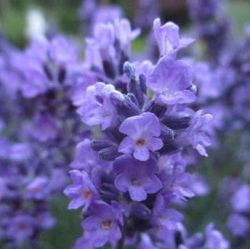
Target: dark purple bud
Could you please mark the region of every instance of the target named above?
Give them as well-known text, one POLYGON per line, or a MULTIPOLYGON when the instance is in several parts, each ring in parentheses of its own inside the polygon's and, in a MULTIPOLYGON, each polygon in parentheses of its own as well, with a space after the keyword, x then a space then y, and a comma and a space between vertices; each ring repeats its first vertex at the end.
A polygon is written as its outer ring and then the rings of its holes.
POLYGON ((137 203, 133 205, 132 210, 132 215, 139 219, 144 220, 148 220, 151 216, 151 210, 143 204, 141 203, 137 203))
POLYGON ((135 96, 133 95, 135 94, 129 93, 128 92, 127 97, 135 104, 136 104, 137 107, 139 105, 137 100, 135 96))
POLYGON ((133 102, 131 100, 129 97, 125 96, 124 99, 121 99, 120 96, 118 96, 114 94, 111 95, 111 100, 115 107, 116 107, 118 114, 119 114, 126 117, 137 115, 141 112, 140 111, 137 105, 133 102))
POLYGON ((111 127, 113 128, 109 128, 105 130, 105 133, 106 137, 112 141, 120 143, 120 142, 124 137, 124 135, 119 132, 118 127, 111 127))
POLYGON ((132 78, 128 85, 128 93, 133 93, 136 98, 141 108, 143 106, 144 102, 144 94, 143 90, 142 90, 140 85, 136 79, 132 78))
POLYGON ((103 63, 104 70, 106 75, 110 78, 114 79, 116 75, 116 72, 114 64, 110 61, 104 60, 103 63))
POLYGON ((91 143, 91 146, 93 150, 98 151, 111 146, 111 142, 109 141, 102 140, 98 139, 94 139, 91 143))
POLYGON ((145 107, 145 111, 153 112, 154 114, 160 118, 164 115, 167 109, 167 107, 165 106, 160 105, 154 102, 155 101, 150 101, 152 102, 149 102, 147 106, 145 107))
POLYGON ((49 80, 53 80, 53 75, 50 68, 49 68, 48 64, 44 64, 43 67, 43 69, 45 73, 49 80))
POLYGON ((102 160, 111 161, 118 157, 120 155, 117 149, 118 148, 114 146, 110 146, 110 147, 105 148, 99 151, 98 153, 100 157, 102 160))
POLYGON ((175 243, 177 247, 181 245, 181 243, 182 245, 184 241, 183 236, 180 231, 176 231, 175 234, 174 238, 175 236, 175 243))
POLYGON ((189 127, 191 118, 189 117, 179 117, 167 116, 162 119, 161 118, 162 123, 163 123, 170 128, 174 130, 183 129, 187 129, 185 128, 189 127))
POLYGON ((58 81, 61 83, 63 83, 66 77, 66 71, 65 67, 61 67, 59 68, 58 77, 58 81))
POLYGON ((163 141, 164 145, 160 151, 160 153, 170 153, 175 152, 179 150, 179 146, 176 144, 174 140, 170 139, 163 139, 163 141))
POLYGON ((142 90, 145 95, 147 90, 146 83, 146 76, 142 74, 140 74, 139 77, 139 81, 141 89, 142 90))
POLYGON ((169 140, 169 139, 173 140, 174 138, 174 131, 166 126, 162 125, 161 130, 161 132, 164 138, 165 139, 169 140))
POLYGON ((118 196, 114 193, 104 190, 102 190, 101 189, 100 194, 103 200, 107 202, 111 202, 118 199, 118 196))

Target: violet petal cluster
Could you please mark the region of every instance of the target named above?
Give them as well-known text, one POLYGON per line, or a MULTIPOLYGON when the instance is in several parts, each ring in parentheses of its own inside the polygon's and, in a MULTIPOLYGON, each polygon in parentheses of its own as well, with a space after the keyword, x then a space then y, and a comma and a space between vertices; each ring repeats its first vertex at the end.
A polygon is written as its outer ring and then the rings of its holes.
POLYGON ((206 155, 206 147, 210 145, 210 138, 209 127, 212 116, 200 110, 196 111, 192 109, 191 104, 195 102, 196 98, 192 81, 192 65, 186 60, 182 60, 175 58, 178 50, 188 45, 192 40, 185 42, 180 38, 178 26, 173 23, 168 23, 162 26, 159 19, 155 19, 154 26, 155 37, 162 55, 154 65, 151 61, 131 62, 131 41, 138 35, 138 31, 132 31, 127 20, 123 19, 112 22, 97 24, 94 29, 94 36, 87 39, 85 71, 82 75, 81 82, 72 96, 81 120, 90 129, 90 135, 77 145, 75 158, 71 165, 72 169, 70 173, 73 183, 64 190, 70 200, 69 209, 83 209, 82 227, 85 233, 76 243, 75 248, 97 248, 108 244, 120 248, 141 234, 146 233, 154 240, 160 240, 164 239, 165 234, 175 232, 181 223, 183 216, 177 209, 177 203, 182 203, 195 194, 192 188, 193 181, 191 175, 186 172, 187 164, 186 157, 195 157, 199 154, 206 155), (93 81, 88 81, 91 76, 93 81))

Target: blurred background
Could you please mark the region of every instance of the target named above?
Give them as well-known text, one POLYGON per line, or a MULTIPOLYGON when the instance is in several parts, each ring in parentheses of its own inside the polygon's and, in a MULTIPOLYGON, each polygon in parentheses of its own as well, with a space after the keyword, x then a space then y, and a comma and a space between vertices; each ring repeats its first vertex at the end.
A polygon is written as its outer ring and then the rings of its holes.
MULTIPOLYGON (((39 18, 41 14, 52 27, 70 35, 76 35, 82 30, 79 15, 79 7, 83 4, 84 0, 14 0, 0 0, 0 29, 11 41, 20 46, 25 45, 26 36, 28 16, 32 16, 39 18)), ((165 20, 170 20, 175 21, 177 24, 188 27, 189 23, 187 8, 185 0, 161 0, 159 8, 162 16, 165 20)), ((226 0, 227 9, 229 12, 237 31, 240 35, 242 31, 243 24, 250 20, 250 0, 226 0)), ((127 1, 119 0, 99 0, 100 4, 110 4, 108 3, 119 4, 124 10, 125 17, 133 18, 137 3, 137 0, 125 0, 127 1)))
MULTIPOLYGON (((29 28, 28 22, 36 21, 36 29, 42 29, 47 22, 53 32, 59 31, 71 36, 82 38, 86 27, 82 27, 80 8, 84 1, 80 0, 0 0, 0 33, 4 34, 12 43, 19 47, 24 47, 28 40, 29 28)), ((201 230, 210 220, 214 220, 220 229, 228 236, 227 231, 223 230, 226 218, 222 211, 220 210, 216 190, 219 182, 226 175, 233 176, 237 176, 238 169, 242 166, 235 153, 234 149, 239 143, 237 134, 232 134, 223 140, 223 151, 218 158, 218 153, 211 152, 209 159, 204 159, 201 163, 205 166, 200 169, 206 177, 208 182, 212 187, 207 197, 193 199, 187 209, 187 217, 186 221, 191 233, 201 230)), ((51 209, 58 220, 56 226, 49 231, 43 234, 41 249, 69 249, 73 244, 76 238, 80 236, 81 231, 77 212, 67 211, 67 200, 63 198, 59 198, 51 203, 51 209)), ((189 30, 190 24, 187 8, 185 0, 161 0, 159 8, 162 19, 174 21, 184 29, 189 30)), ((232 25, 237 36, 241 36, 245 22, 250 22, 250 0, 227 0, 225 8, 232 20, 232 25)), ((132 20, 135 26, 134 14, 137 4, 136 0, 120 0, 112 1, 104 0, 99 2, 102 4, 117 4, 122 6, 125 16, 132 20)), ((136 44, 135 48, 139 50, 143 47, 144 41, 142 38, 136 44)))

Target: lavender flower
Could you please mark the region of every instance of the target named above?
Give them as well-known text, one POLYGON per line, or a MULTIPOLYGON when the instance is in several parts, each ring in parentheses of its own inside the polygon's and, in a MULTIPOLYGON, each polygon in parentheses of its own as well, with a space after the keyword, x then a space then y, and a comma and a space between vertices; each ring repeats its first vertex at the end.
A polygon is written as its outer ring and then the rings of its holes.
POLYGON ((189 45, 195 41, 192 39, 184 38, 180 38, 179 31, 179 27, 175 24, 172 22, 168 22, 162 26, 159 18, 156 18, 154 22, 154 34, 160 51, 160 55, 175 55, 177 51, 188 46, 189 45))
POLYGON ((109 127, 115 122, 116 115, 116 111, 112 103, 110 98, 111 94, 115 94, 120 95, 115 89, 112 85, 106 85, 101 82, 99 82, 94 85, 87 88, 84 101, 81 107, 78 108, 78 112, 81 116, 82 121, 86 124, 91 126, 100 124, 103 130, 109 127))
POLYGON ((127 135, 123 140, 119 146, 119 152, 126 153, 124 154, 129 154, 133 151, 133 155, 137 160, 144 161, 148 160, 150 156, 149 151, 156 151, 163 147, 162 139, 156 138, 160 136, 161 131, 160 122, 154 114, 145 112, 139 116, 135 116, 128 118, 124 120, 119 129, 120 132, 127 135))
POLYGON ((0 209, 0 232, 1 242, 8 248, 17 248, 20 244, 24 243, 33 248, 38 248, 38 238, 41 232, 54 226, 55 220, 49 212, 49 202, 56 196, 60 195, 65 185, 67 166, 70 161, 72 150, 78 135, 73 135, 72 130, 80 135, 83 129, 77 125, 75 112, 71 100, 71 87, 75 82, 77 71, 79 67, 75 45, 61 36, 57 36, 50 39, 44 38, 32 41, 24 51, 9 47, 4 54, 0 53, 0 86, 5 96, 3 100, 4 104, 0 109, 2 119, 4 124, 1 131, 0 144, 1 148, 0 159, 0 196, 1 200, 0 209))
POLYGON ((150 160, 146 162, 139 162, 129 157, 123 156, 116 159, 114 163, 114 168, 117 175, 115 179, 115 185, 120 191, 124 192, 128 191, 132 200, 137 201, 142 201, 147 199, 147 194, 151 194, 156 193, 162 188, 162 184, 158 177, 156 176, 157 170, 155 163, 150 160))
POLYGON ((48 179, 44 177, 37 177, 27 186, 26 193, 27 191, 26 196, 27 198, 37 200, 41 200, 46 199, 49 194, 50 191, 48 187, 48 179))
POLYGON ((28 238, 29 237, 33 234, 33 225, 34 221, 33 221, 32 217, 24 214, 20 214, 9 221, 9 226, 8 224, 6 234, 9 238, 13 238, 18 241, 21 241, 28 238))
POLYGON ((118 205, 109 205, 105 203, 100 202, 94 204, 91 207, 89 216, 82 222, 82 226, 84 229, 86 238, 92 243, 94 247, 100 247, 104 245, 108 242, 115 242, 121 238, 121 233, 119 225, 122 224, 122 218, 118 205))
POLYGON ((76 88, 82 93, 72 96, 73 101, 77 99, 78 112, 82 122, 90 128, 88 138, 78 143, 74 160, 70 165, 76 169, 70 172, 73 184, 66 188, 65 193, 71 200, 69 208, 83 208, 85 215, 82 220, 83 236, 77 241, 75 248, 87 247, 94 248, 103 246, 108 243, 121 249, 129 238, 133 238, 135 234, 148 233, 154 240, 162 241, 166 233, 170 236, 181 226, 182 214, 173 207, 174 204, 183 202, 195 195, 191 188, 194 178, 186 172, 186 156, 194 157, 196 149, 201 155, 206 155, 206 148, 210 143, 210 115, 200 110, 196 112, 190 106, 196 99, 192 81, 191 64, 186 60, 177 60, 176 55, 179 49, 184 47, 183 40, 179 38, 179 29, 175 24, 171 23, 161 26, 160 21, 155 21, 154 30, 162 56, 155 65, 149 61, 145 61, 132 63, 127 61, 131 56, 131 41, 137 36, 137 31, 132 31, 129 22, 123 19, 108 23, 98 23, 94 29, 94 37, 87 39, 87 49, 84 75, 81 86, 76 88), (87 75, 93 75, 97 82, 89 83, 87 75))
POLYGON ((192 79, 190 68, 188 64, 183 61, 179 60, 175 60, 167 57, 163 57, 163 58, 159 60, 152 73, 149 77, 147 84, 149 88, 153 90, 156 94, 158 102, 162 104, 171 104, 169 105, 177 104, 181 104, 190 103, 194 101, 195 97, 194 93, 190 90, 191 84, 191 77, 192 79))
POLYGON ((93 199, 97 192, 94 185, 93 185, 88 176, 86 172, 82 172, 75 170, 73 170, 70 172, 73 182, 72 186, 68 186, 65 190, 64 193, 71 199, 72 199, 70 203, 68 208, 71 209, 77 209, 82 206, 86 210, 89 206, 91 202, 92 198, 93 199))

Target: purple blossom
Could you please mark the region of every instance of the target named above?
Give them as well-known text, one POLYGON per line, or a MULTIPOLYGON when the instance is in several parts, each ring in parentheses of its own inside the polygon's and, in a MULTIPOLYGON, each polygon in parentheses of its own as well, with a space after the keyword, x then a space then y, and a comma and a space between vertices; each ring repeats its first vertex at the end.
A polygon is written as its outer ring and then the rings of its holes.
POLYGON ((31 125, 31 131, 30 131, 33 137, 37 139, 38 141, 43 142, 48 142, 46 141, 51 140, 55 139, 58 134, 59 128, 58 130, 58 126, 55 120, 51 116, 47 114, 44 115, 39 115, 34 117, 33 122, 31 125))
POLYGON ((184 38, 180 38, 179 32, 179 28, 175 23, 171 22, 168 22, 162 26, 159 18, 158 18, 154 20, 153 27, 155 38, 159 48, 161 57, 162 56, 170 56, 175 55, 177 51, 188 46, 189 45, 195 41, 192 39, 184 38))
POLYGON ((113 125, 116 120, 116 111, 110 99, 111 94, 116 94, 122 97, 120 93, 116 91, 112 85, 106 85, 103 83, 99 82, 94 85, 87 88, 85 95, 85 100, 82 104, 78 109, 78 113, 79 113, 83 122, 88 125, 92 126, 96 125, 100 125, 103 130, 113 125))
POLYGON ((163 197, 160 195, 158 195, 156 201, 153 211, 152 222, 156 224, 160 231, 160 232, 167 233, 165 232, 169 230, 173 230, 177 229, 179 223, 182 221, 183 217, 181 213, 180 213, 176 210, 172 208, 166 208, 166 204, 163 197))
POLYGON ((98 8, 94 16, 94 23, 104 23, 113 22, 114 20, 121 19, 123 14, 123 13, 122 9, 118 6, 114 5, 109 5, 105 6, 102 6, 98 8))
POLYGON ((187 238, 183 246, 179 247, 182 249, 199 249, 203 248, 214 249, 227 249, 229 248, 229 244, 228 241, 225 240, 223 236, 219 231, 215 229, 213 224, 208 224, 210 225, 207 225, 205 230, 204 235, 202 233, 198 233, 189 238, 187 238))
POLYGON ((25 214, 20 214, 15 217, 14 217, 10 220, 9 221, 9 225, 8 225, 6 233, 9 238, 13 238, 18 241, 22 241, 31 237, 33 233, 33 229, 34 221, 32 217, 25 214))
POLYGON ((68 207, 70 209, 77 209, 82 206, 85 211, 88 208, 95 198, 97 194, 96 188, 95 187, 89 178, 88 174, 84 171, 72 170, 70 173, 73 183, 73 184, 67 187, 64 191, 65 195, 67 195, 71 200, 68 207))
POLYGON ((231 204, 233 208, 236 212, 250 212, 250 187, 247 185, 242 185, 235 193, 232 197, 231 202, 231 204))
POLYGON ((225 240, 222 235, 219 231, 215 230, 213 224, 209 224, 206 229, 205 233, 206 235, 206 239, 205 248, 213 249, 216 248, 221 249, 225 249, 229 248, 229 244, 228 241, 225 240))
POLYGON ((156 151, 162 148, 163 144, 161 139, 159 138, 161 131, 160 123, 158 119, 153 113, 146 112, 138 116, 135 116, 125 119, 119 128, 120 132, 127 135, 123 140, 119 146, 119 152, 126 153, 124 154, 129 154, 133 153, 133 157, 141 161, 145 161, 149 159, 150 155, 149 151, 156 151))
POLYGON ((192 81, 192 75, 190 70, 190 66, 185 62, 180 60, 175 60, 171 58, 165 57, 160 59, 149 78, 147 82, 148 87, 154 91, 156 95, 158 101, 161 103, 173 105, 174 104, 181 104, 190 103, 195 100, 195 95, 190 89, 192 81))
POLYGON ((162 184, 158 177, 156 176, 157 170, 154 160, 151 159, 145 162, 138 161, 130 157, 124 156, 119 157, 114 163, 114 167, 117 175, 115 179, 115 185, 120 191, 125 192, 129 192, 131 199, 135 201, 142 201, 146 199, 148 194, 152 194, 158 192, 162 188, 162 184))
POLYGON ((52 39, 51 43, 49 47, 49 51, 48 51, 50 59, 52 59, 53 62, 61 66, 72 66, 72 65, 77 63, 77 50, 75 44, 66 39, 62 36, 58 36, 53 39, 52 39))
POLYGON ((130 50, 131 42, 140 34, 140 30, 139 29, 133 30, 132 29, 129 21, 125 19, 120 19, 122 20, 115 20, 114 24, 116 37, 120 43, 121 49, 124 51, 122 52, 128 53, 130 50))
POLYGON ((212 119, 213 118, 211 114, 205 113, 203 111, 199 111, 197 112, 196 112, 191 122, 190 126, 187 130, 185 136, 180 138, 183 139, 190 143, 195 150, 197 150, 198 153, 203 156, 207 156, 207 151, 206 153, 205 147, 209 146, 211 143, 211 138, 210 134, 211 130, 210 131, 209 123, 212 119), (194 137, 193 134, 197 134, 194 137))
POLYGON ((92 243, 94 247, 99 247, 104 246, 108 242, 115 242, 121 238, 121 233, 119 225, 123 224, 122 223, 122 219, 119 208, 116 204, 111 205, 101 202, 99 202, 92 205, 91 208, 91 212, 89 216, 82 222, 82 226, 85 232, 84 237, 88 239, 92 243))
POLYGON ((41 200, 48 197, 50 190, 48 187, 48 179, 44 177, 41 176, 36 178, 31 182, 28 185, 26 189, 26 197, 30 199, 39 200, 41 200))
POLYGON ((22 161, 30 158, 32 154, 32 148, 28 145, 30 144, 24 143, 13 143, 15 144, 11 144, 8 149, 8 159, 15 161, 22 161))
POLYGON ((113 46, 113 44, 115 40, 115 33, 114 26, 109 23, 106 24, 102 23, 97 23, 94 29, 94 37, 92 41, 89 38, 88 42, 90 43, 90 42, 94 43, 98 41, 100 41, 96 44, 100 50, 100 55, 107 60, 111 58, 114 59, 115 54, 115 50, 113 46))
POLYGON ((243 215, 235 213, 235 214, 230 215, 227 221, 227 226, 232 233, 233 234, 236 236, 242 237, 247 236, 247 235, 250 230, 250 223, 248 219, 243 215))

